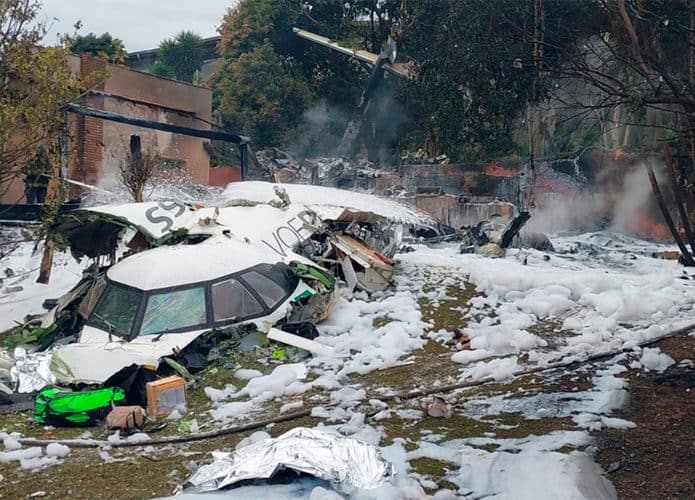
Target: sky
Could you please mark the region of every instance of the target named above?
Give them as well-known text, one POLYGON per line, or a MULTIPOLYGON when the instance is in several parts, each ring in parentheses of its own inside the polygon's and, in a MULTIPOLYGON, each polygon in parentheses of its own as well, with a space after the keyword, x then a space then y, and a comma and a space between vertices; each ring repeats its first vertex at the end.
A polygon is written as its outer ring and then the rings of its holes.
POLYGON ((47 45, 55 42, 59 33, 73 33, 75 24, 78 20, 82 22, 81 34, 92 32, 98 35, 107 32, 123 41, 128 52, 156 48, 163 39, 168 38, 183 30, 191 30, 203 37, 215 36, 226 10, 235 4, 236 0, 43 0, 43 6, 40 18, 48 23, 51 27, 45 41, 47 45))

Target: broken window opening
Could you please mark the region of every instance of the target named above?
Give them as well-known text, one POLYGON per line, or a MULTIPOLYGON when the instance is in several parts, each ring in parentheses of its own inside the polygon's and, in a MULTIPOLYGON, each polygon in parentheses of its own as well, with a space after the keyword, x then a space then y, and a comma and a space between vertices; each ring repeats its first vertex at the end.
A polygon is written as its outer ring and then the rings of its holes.
POLYGON ((268 308, 272 309, 287 298, 288 294, 284 288, 269 278, 256 271, 251 271, 241 275, 241 279, 252 289, 259 295, 268 308))
POLYGON ((130 155, 134 158, 141 156, 142 150, 141 137, 138 135, 130 135, 130 155))
POLYGON ((101 274, 93 284, 82 301, 79 308, 79 313, 84 319, 90 316, 94 310, 106 287, 106 277, 101 274))

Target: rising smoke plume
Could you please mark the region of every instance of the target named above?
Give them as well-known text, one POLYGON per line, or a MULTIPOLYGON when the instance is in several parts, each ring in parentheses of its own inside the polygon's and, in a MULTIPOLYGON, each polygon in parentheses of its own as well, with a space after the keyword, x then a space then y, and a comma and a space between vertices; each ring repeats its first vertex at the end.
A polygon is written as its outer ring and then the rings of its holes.
MULTIPOLYGON (((640 162, 627 168, 622 176, 615 177, 609 168, 598 173, 591 189, 580 191, 571 195, 549 196, 542 201, 540 208, 533 212, 533 216, 527 227, 529 231, 551 234, 607 230, 659 240, 669 240, 670 236, 655 201, 644 164, 640 162)), ((663 165, 654 164, 657 178, 667 199, 670 194, 666 183, 663 165)))
MULTIPOLYGON (((298 158, 336 155, 339 148, 350 119, 362 119, 357 113, 357 105, 351 113, 345 111, 322 100, 303 114, 300 138, 289 148, 289 152, 298 158)), ((399 130, 406 121, 406 115, 402 105, 395 100, 393 89, 383 84, 375 93, 370 102, 367 112, 367 120, 370 126, 362 132, 371 137, 370 148, 370 158, 382 164, 392 161, 391 145, 396 138, 399 130)), ((364 143, 355 149, 360 150, 364 148, 364 143)))

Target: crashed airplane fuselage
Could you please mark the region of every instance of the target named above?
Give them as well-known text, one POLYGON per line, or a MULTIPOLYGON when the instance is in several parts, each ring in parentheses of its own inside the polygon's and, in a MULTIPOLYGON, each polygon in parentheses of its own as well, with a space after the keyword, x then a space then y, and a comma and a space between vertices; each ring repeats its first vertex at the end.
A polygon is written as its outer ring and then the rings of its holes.
POLYGON ((93 384, 101 383, 125 367, 133 365, 157 366, 161 359, 181 352, 211 331, 247 324, 266 333, 274 326, 322 321, 330 312, 336 297, 335 275, 342 277, 349 287, 372 291, 385 289, 392 281, 395 263, 390 259, 400 243, 404 225, 432 224, 431 219, 404 206, 377 197, 328 188, 250 182, 232 185, 224 192, 221 206, 207 207, 170 201, 103 206, 69 212, 53 227, 52 236, 57 246, 69 248, 76 257, 111 258, 112 266, 85 279, 44 318, 42 327, 51 330, 67 316, 70 330, 61 337, 77 334, 77 341, 53 349, 49 368, 56 382, 93 384), (121 240, 129 248, 118 264, 113 264, 121 240))
POLYGON ((146 251, 125 259, 112 267, 94 282, 82 300, 80 311, 85 320, 77 342, 59 348, 53 353, 50 368, 59 383, 101 383, 124 367, 134 364, 156 366, 161 358, 181 351, 206 332, 252 323, 257 330, 267 332, 275 324, 315 321, 327 313, 333 302, 334 287, 306 277, 307 264, 299 262, 286 263, 274 254, 247 243, 224 237, 214 237, 196 245, 169 246, 146 251), (322 308, 309 307, 319 294, 322 308))
MULTIPOLYGON (((232 183, 223 193, 221 203, 216 207, 203 207, 171 201, 102 206, 74 212, 75 217, 97 218, 96 223, 107 221, 111 223, 137 229, 137 233, 128 238, 130 248, 145 248, 167 244, 190 242, 211 235, 227 232, 270 250, 283 260, 295 252, 330 270, 351 286, 370 291, 384 290, 392 282, 394 267, 391 259, 400 245, 404 226, 431 226, 436 224, 429 216, 403 205, 371 195, 309 185, 276 184, 261 182, 232 183)), ((79 252, 94 257, 95 250, 83 247, 79 252)), ((79 247, 80 238, 72 237, 71 248, 79 247)), ((77 232, 83 231, 84 223, 78 223, 77 232)))

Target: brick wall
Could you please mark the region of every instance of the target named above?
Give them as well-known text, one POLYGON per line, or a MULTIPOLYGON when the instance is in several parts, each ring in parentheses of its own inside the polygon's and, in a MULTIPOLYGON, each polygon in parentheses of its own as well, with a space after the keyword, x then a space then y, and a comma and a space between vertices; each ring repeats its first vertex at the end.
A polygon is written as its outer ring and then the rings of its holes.
MULTIPOLYGON (((76 138, 75 143, 77 168, 79 177, 76 179, 89 184, 94 184, 98 182, 103 158, 102 150, 103 146, 103 136, 104 124, 102 120, 91 117, 72 115, 71 119, 76 122, 76 138)), ((80 76, 84 79, 105 77, 107 69, 105 63, 83 54, 80 58, 80 76)), ((97 98, 89 103, 98 108, 103 107, 103 99, 97 98)), ((93 87, 94 90, 104 90, 103 83, 93 87)))
POLYGON ((209 186, 226 186, 228 183, 241 181, 241 168, 238 166, 222 166, 218 167, 210 168, 209 186))

